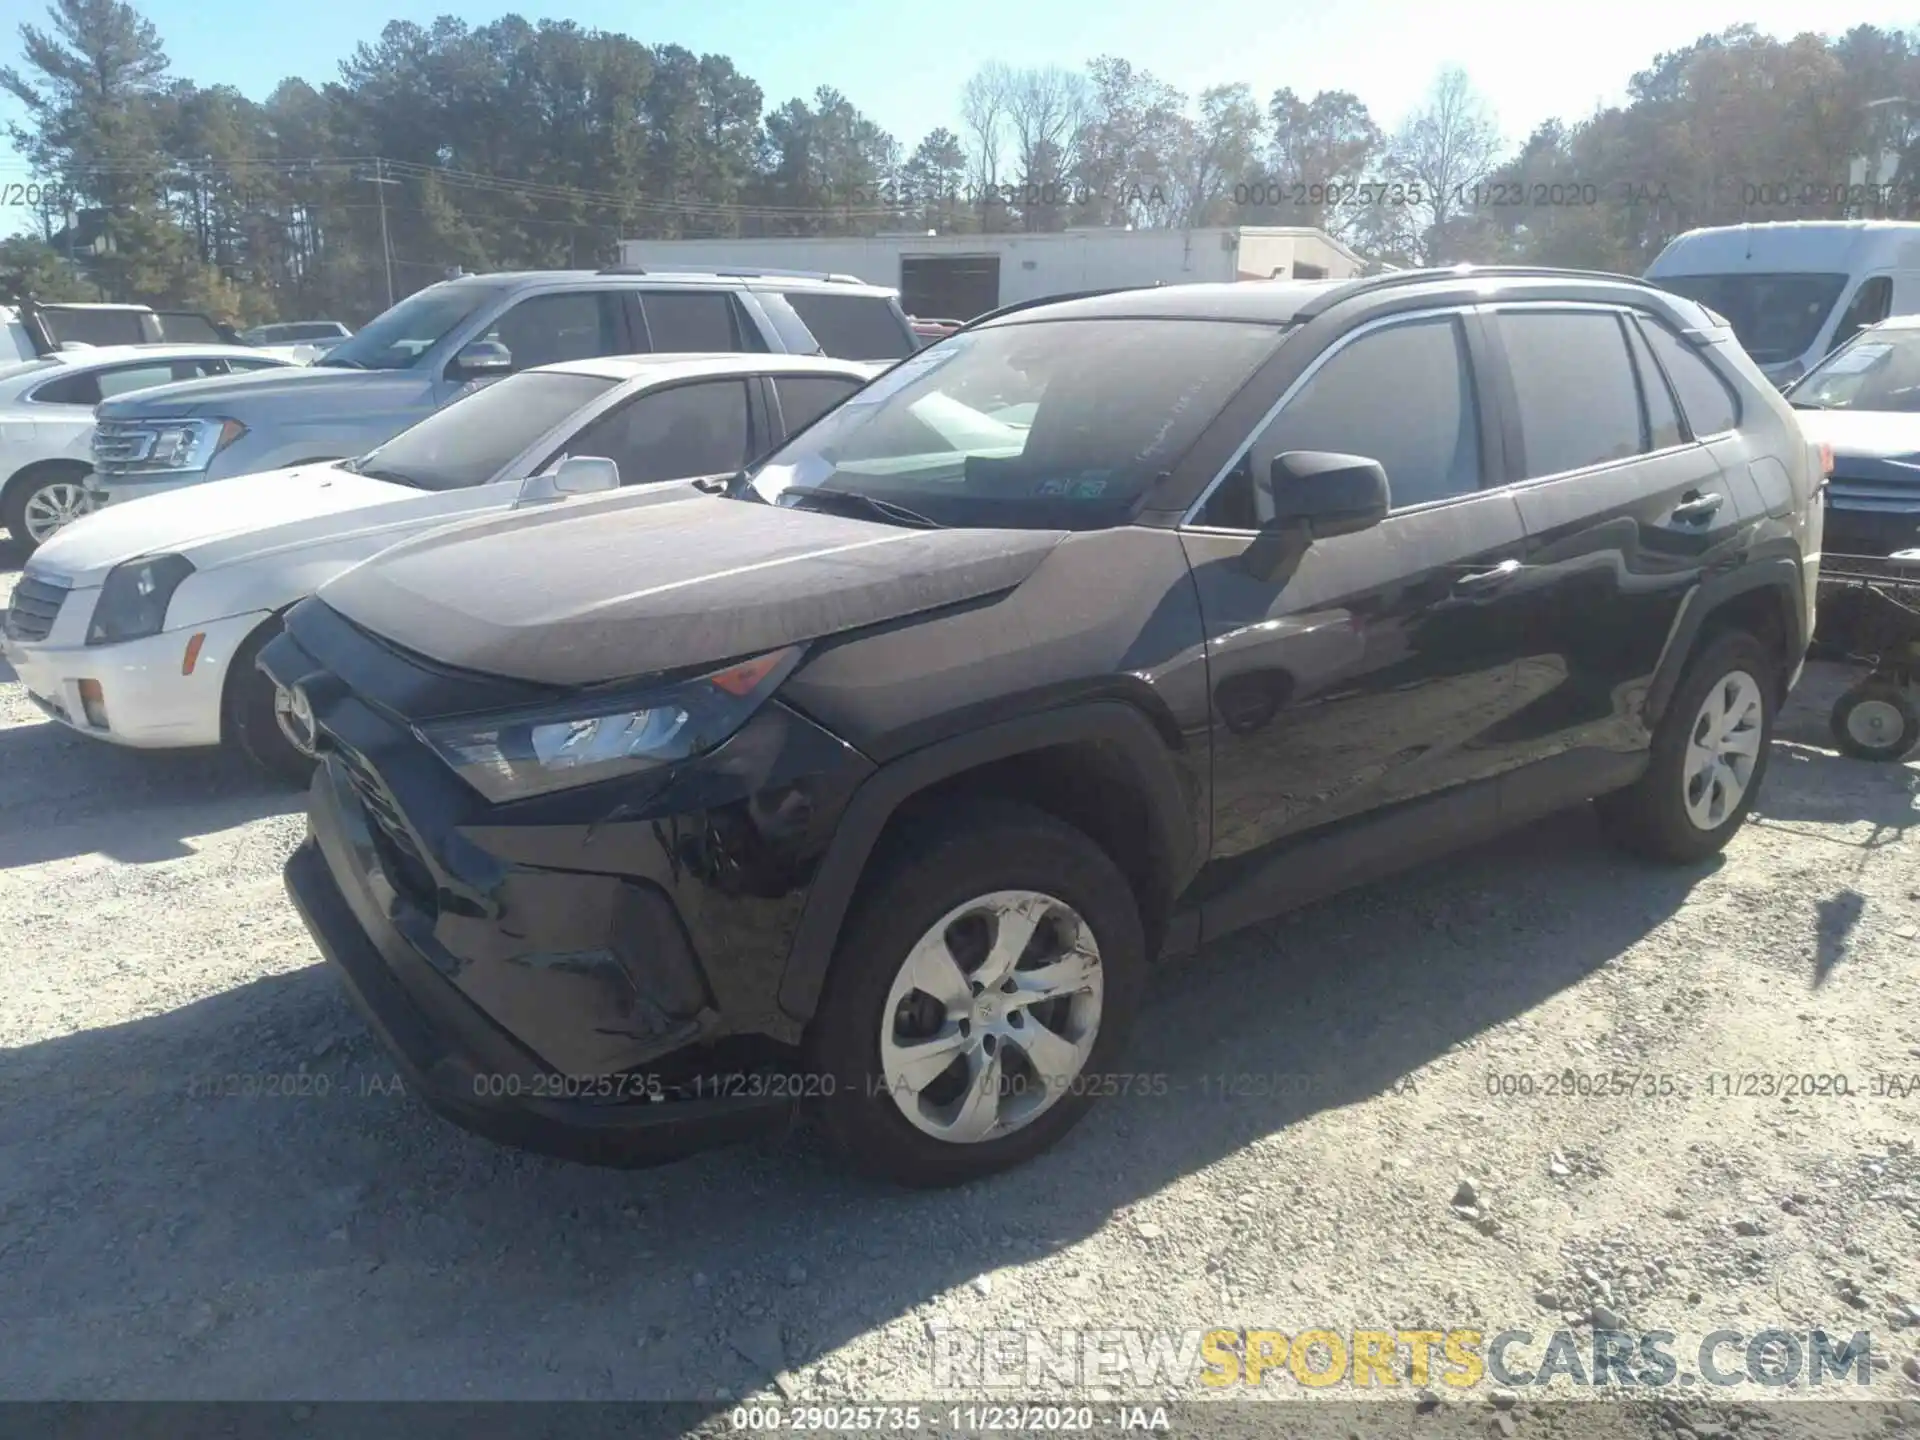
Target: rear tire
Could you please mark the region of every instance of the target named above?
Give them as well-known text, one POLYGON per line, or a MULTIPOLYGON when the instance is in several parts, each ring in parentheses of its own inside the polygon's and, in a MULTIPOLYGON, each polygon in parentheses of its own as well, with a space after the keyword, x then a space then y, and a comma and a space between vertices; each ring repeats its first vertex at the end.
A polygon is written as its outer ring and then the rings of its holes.
POLYGON ((316 761, 313 754, 298 747, 283 722, 277 686, 253 663, 262 648, 281 632, 279 622, 270 620, 249 637, 235 656, 226 682, 226 729, 235 746, 263 773, 293 788, 305 788, 311 781, 316 761))
POLYGON ((83 485, 87 467, 63 463, 51 463, 32 468, 8 484, 0 519, 17 543, 30 553, 92 507, 83 485))
POLYGON ((1764 647, 1747 632, 1729 631, 1711 639, 1689 665, 1654 735, 1648 769, 1633 786, 1596 799, 1595 806, 1609 835, 1625 849, 1646 859, 1669 864, 1692 864, 1720 852, 1743 823, 1762 786, 1770 749, 1778 684, 1775 664, 1764 647))
POLYGON ((1905 687, 1883 680, 1868 679, 1847 691, 1836 703, 1830 717, 1831 730, 1839 750, 1853 758, 1880 763, 1898 762, 1913 750, 1920 737, 1920 710, 1905 687))
POLYGON ((919 1188, 962 1184, 1021 1163, 1051 1146, 1076 1123, 1099 1092, 1121 1093, 1104 1081, 1121 1049, 1144 982, 1147 958, 1142 924, 1131 888, 1114 861, 1085 834, 1040 810, 998 800, 963 804, 901 833, 844 928, 808 1040, 809 1071, 818 1079, 825 1131, 842 1155, 868 1176, 919 1188))

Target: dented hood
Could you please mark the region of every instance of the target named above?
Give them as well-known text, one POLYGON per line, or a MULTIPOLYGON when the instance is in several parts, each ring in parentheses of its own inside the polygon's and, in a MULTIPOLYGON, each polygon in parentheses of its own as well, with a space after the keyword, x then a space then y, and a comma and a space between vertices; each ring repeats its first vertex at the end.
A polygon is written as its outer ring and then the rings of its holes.
POLYGON ((1066 532, 980 529, 922 530, 712 496, 677 486, 624 492, 513 511, 404 542, 332 580, 318 597, 357 625, 430 660, 471 671, 544 684, 583 685, 721 662, 1004 591, 1028 577, 1066 532))

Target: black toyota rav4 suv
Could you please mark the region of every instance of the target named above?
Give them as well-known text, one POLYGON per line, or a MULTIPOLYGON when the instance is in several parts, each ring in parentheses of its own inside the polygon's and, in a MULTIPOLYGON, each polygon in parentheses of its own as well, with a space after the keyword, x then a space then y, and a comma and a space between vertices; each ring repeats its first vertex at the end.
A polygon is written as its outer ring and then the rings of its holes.
POLYGON ((318 730, 309 837, 286 867, 293 899, 368 1018, 432 1104, 473 1130, 534 1148, 614 1163, 664 1159, 817 1107, 829 1136, 866 1170, 914 1184, 950 1184, 1020 1161, 1056 1141, 1115 1074, 1149 964, 1329 891, 1589 798, 1620 842, 1657 861, 1696 862, 1727 844, 1762 785, 1772 723, 1805 654, 1818 560, 1821 464, 1784 401, 1707 310, 1627 278, 1531 270, 1402 273, 1375 280, 1194 285, 1087 296, 995 313, 901 362, 747 473, 512 512, 401 543, 296 607, 261 663, 318 730))

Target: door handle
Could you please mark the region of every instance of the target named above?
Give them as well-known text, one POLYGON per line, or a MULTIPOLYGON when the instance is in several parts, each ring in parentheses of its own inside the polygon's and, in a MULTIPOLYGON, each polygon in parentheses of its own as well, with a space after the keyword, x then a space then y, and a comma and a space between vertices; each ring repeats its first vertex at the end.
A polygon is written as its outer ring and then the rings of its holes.
POLYGON ((1693 523, 1707 520, 1723 506, 1725 497, 1720 494, 1694 495, 1686 499, 1671 512, 1670 519, 1678 523, 1693 523))
POLYGON ((1517 576, 1523 567, 1518 559, 1508 559, 1490 570, 1460 577, 1454 583, 1453 589, 1456 593, 1467 594, 1485 593, 1499 589, 1517 576))

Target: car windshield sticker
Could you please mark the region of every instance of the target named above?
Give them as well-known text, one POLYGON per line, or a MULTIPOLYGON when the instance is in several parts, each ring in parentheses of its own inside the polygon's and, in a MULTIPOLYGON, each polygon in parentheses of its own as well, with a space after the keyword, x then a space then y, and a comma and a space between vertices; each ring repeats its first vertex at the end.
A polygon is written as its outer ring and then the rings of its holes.
POLYGON ((1109 481, 1103 478, 1096 479, 1084 478, 1075 482, 1072 493, 1075 498, 1095 498, 1105 493, 1109 481))

